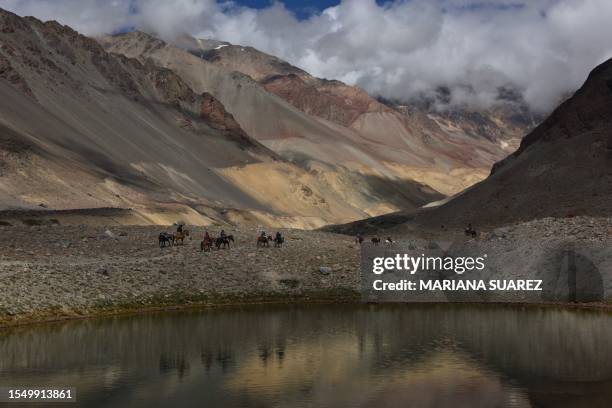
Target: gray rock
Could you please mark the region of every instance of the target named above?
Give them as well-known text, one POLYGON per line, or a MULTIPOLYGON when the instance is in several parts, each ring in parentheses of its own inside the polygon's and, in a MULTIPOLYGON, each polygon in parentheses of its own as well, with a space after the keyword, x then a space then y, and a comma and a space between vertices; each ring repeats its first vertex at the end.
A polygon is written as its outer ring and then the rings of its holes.
POLYGON ((116 235, 109 230, 108 229, 98 236, 98 240, 106 240, 111 239, 115 240, 117 239, 116 235))
POLYGON ((326 266, 322 266, 320 267, 319 268, 319 272, 322 274, 327 275, 331 273, 332 272, 332 268, 326 266))
POLYGON ((506 239, 509 232, 509 229, 506 227, 501 227, 494 230, 492 235, 493 237, 502 238, 506 239))
POLYGON ((106 276, 109 276, 109 272, 107 267, 103 266, 100 266, 96 271, 96 273, 106 276))

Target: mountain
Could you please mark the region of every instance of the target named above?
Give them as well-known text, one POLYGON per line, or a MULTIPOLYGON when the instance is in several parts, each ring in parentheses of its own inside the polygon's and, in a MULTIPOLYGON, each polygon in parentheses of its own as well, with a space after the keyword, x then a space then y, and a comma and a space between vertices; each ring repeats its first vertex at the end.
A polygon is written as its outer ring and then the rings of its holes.
MULTIPOLYGON (((247 135, 218 104, 216 115, 202 110, 211 103, 210 95, 196 94, 176 75, 169 70, 106 53, 95 41, 55 22, 43 23, 33 18, 22 18, 1 10, 0 57, 0 118, 2 161, 2 203, 5 208, 39 206, 48 208, 123 207, 141 208, 143 216, 155 219, 155 205, 160 205, 160 212, 172 210, 171 205, 161 211, 163 205, 181 201, 195 205, 211 205, 218 197, 226 196, 228 205, 245 204, 263 210, 264 206, 215 174, 213 169, 225 162, 242 164, 263 160, 275 160, 274 154, 247 135), (195 176, 202 173, 210 175, 205 178, 195 176)), ((206 217, 194 211, 193 216, 206 217)))
POLYGON ((399 112, 405 115, 406 126, 410 129, 424 126, 424 122, 437 132, 447 132, 451 138, 453 133, 462 133, 477 139, 486 139, 498 144, 507 152, 512 152, 518 147, 521 138, 541 120, 539 116, 532 113, 523 101, 519 94, 508 89, 500 89, 499 102, 495 107, 487 109, 450 107, 448 89, 440 88, 436 99, 418 98, 411 102, 391 101, 373 97, 359 87, 346 85, 340 81, 317 78, 285 61, 251 47, 236 46, 226 42, 195 39, 187 35, 175 39, 174 44, 218 66, 246 74, 263 85, 269 91, 279 96, 304 112, 355 129, 360 128, 359 120, 367 113, 390 113, 399 112), (446 109, 436 109, 438 105, 446 106, 446 109))
POLYGON ((477 222, 496 223, 502 220, 510 222, 551 216, 556 217, 580 215, 607 216, 611 213, 612 197, 612 59, 593 70, 582 87, 569 99, 560 105, 547 119, 524 138, 517 151, 494 166, 490 177, 450 202, 438 211, 435 217, 443 216, 450 221, 451 213, 459 212, 464 219, 472 218, 477 222))
POLYGON ((486 176, 492 164, 507 154, 498 137, 481 137, 480 132, 443 122, 423 109, 403 112, 399 107, 377 100, 358 87, 318 78, 275 57, 251 48, 214 40, 200 40, 185 36, 169 43, 138 31, 93 40, 59 24, 0 11, 0 170, 0 210, 126 209, 134 223, 167 223, 181 220, 202 225, 217 221, 242 222, 309 228, 360 219, 400 210, 410 211, 459 191, 486 176))
POLYGON ((518 150, 503 160, 495 164, 489 177, 441 206, 411 213, 407 212, 384 216, 348 226, 336 228, 336 230, 351 231, 365 227, 386 229, 391 228, 397 231, 408 230, 417 225, 439 229, 441 225, 460 228, 470 223, 478 227, 495 226, 547 217, 561 218, 578 216, 609 217, 612 213, 612 60, 608 60, 593 70, 582 87, 571 97, 561 104, 550 116, 523 139, 518 150))
POLYGON ((347 169, 351 174, 367 174, 383 180, 414 181, 425 184, 445 194, 453 194, 486 177, 493 163, 506 156, 510 149, 496 140, 472 135, 457 127, 442 126, 422 111, 406 114, 373 98, 362 89, 339 82, 320 79, 275 57, 252 48, 183 36, 169 44, 143 33, 134 32, 100 39, 107 50, 143 60, 151 59, 158 64, 173 70, 197 90, 208 90, 228 107, 247 133, 285 158, 309 170, 329 172, 330 167, 347 169), (230 73, 249 84, 237 90, 231 86, 231 81, 222 81, 210 74, 214 72, 230 73))
MULTIPOLYGON (((442 195, 419 183, 380 177, 376 174, 327 173, 301 167, 284 159, 252 138, 220 101, 205 89, 197 89, 173 71, 146 60, 141 61, 121 55, 108 53, 96 42, 54 22, 43 23, 33 18, 23 18, 1 11, 2 24, 0 56, 0 110, 2 182, 0 193, 0 209, 34 208, 54 210, 107 207, 132 209, 137 222, 167 223, 182 219, 192 223, 207 223, 218 220, 304 227, 314 227, 341 220, 357 219, 402 208, 416 208, 442 195)), ((210 66, 209 77, 218 86, 210 88, 230 100, 233 91, 239 100, 231 106, 243 112, 259 104, 274 112, 288 111, 285 130, 306 129, 322 138, 338 133, 290 107, 245 76, 210 66)), ((277 135, 278 121, 271 120, 270 129, 277 135)), ((330 148, 328 163, 333 163, 333 152, 330 148)))
MULTIPOLYGON (((45 22, 0 10, 0 210, 35 209, 45 211, 84 208, 122 208, 131 210, 131 223, 169 223, 181 220, 196 224, 206 224, 215 221, 246 222, 312 228, 337 220, 350 220, 386 212, 394 208, 415 208, 442 195, 418 183, 398 182, 402 189, 373 177, 372 181, 349 177, 337 183, 287 161, 255 139, 214 93, 223 94, 226 103, 232 95, 220 91, 230 87, 239 101, 231 107, 262 104, 265 109, 284 109, 284 102, 274 97, 246 77, 211 66, 209 71, 199 70, 198 75, 215 83, 211 88, 196 87, 173 71, 147 60, 140 60, 106 52, 98 42, 56 22, 45 22), (371 184, 379 189, 373 193, 368 188, 371 184)), ((332 130, 297 114, 292 117, 305 128, 316 125, 322 138, 332 130)), ((279 124, 272 120, 269 128, 274 129, 279 124)), ((177 57, 176 63, 186 62, 177 57)))
MULTIPOLYGON (((519 92, 510 86, 498 88, 497 96, 494 104, 488 107, 482 107, 472 106, 466 103, 457 103, 452 101, 451 91, 446 87, 438 87, 433 95, 416 95, 408 101, 387 100, 383 102, 409 116, 421 112, 425 113, 442 128, 450 132, 459 131, 478 139, 484 138, 498 144, 508 153, 514 152, 518 147, 523 137, 545 118, 541 115, 531 110, 519 92)), ((469 86, 465 86, 464 90, 467 94, 474 93, 473 89, 469 86)))

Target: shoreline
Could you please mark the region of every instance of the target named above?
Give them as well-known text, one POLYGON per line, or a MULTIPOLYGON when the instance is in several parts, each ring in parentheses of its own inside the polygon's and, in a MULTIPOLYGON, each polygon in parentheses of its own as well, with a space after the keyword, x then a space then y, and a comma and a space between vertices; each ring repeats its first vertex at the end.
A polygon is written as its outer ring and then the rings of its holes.
POLYGON ((9 328, 78 320, 93 319, 117 316, 136 316, 150 313, 192 310, 205 310, 219 308, 239 307, 253 305, 264 305, 301 304, 305 305, 316 304, 358 304, 360 296, 358 292, 339 291, 344 293, 333 294, 324 292, 318 293, 313 293, 301 296, 287 295, 286 296, 278 294, 267 297, 263 295, 255 295, 251 297, 240 297, 222 296, 223 300, 210 301, 143 305, 142 307, 131 307, 119 304, 115 307, 102 308, 85 311, 75 311, 71 314, 67 313, 55 313, 51 310, 44 310, 29 314, 17 316, 0 316, 0 330, 9 328))
POLYGON ((360 300, 361 296, 360 292, 342 291, 335 293, 325 292, 304 294, 299 296, 275 294, 271 295, 255 295, 251 297, 241 297, 221 296, 215 300, 196 302, 157 304, 144 305, 139 307, 118 304, 114 307, 89 310, 56 313, 52 310, 45 310, 27 315, 0 317, 0 331, 18 327, 26 327, 80 320, 93 320, 103 318, 126 316, 136 316, 154 313, 159 313, 189 311, 203 311, 220 308, 227 308, 266 305, 307 305, 324 304, 337 305, 341 304, 358 305, 369 305, 418 306, 429 305, 433 307, 445 305, 483 307, 539 308, 568 310, 573 311, 595 311, 612 313, 612 303, 589 303, 537 302, 365 302, 360 300))
MULTIPOLYGON (((225 227, 227 233, 236 237, 231 248, 200 252, 200 241, 205 228, 189 226, 191 237, 182 245, 160 248, 158 244, 159 233, 170 228, 157 226, 56 226, 0 227, 0 231, 10 232, 11 239, 0 241, 0 327, 156 311, 269 303, 357 303, 361 301, 361 249, 350 236, 318 231, 280 229, 286 241, 281 248, 256 246, 260 229, 252 226, 225 227)), ((496 230, 471 243, 462 236, 456 243, 458 250, 474 248, 489 255, 490 266, 498 279, 522 279, 529 275, 517 271, 537 270, 545 276, 554 272, 554 265, 548 265, 549 260, 562 261, 564 242, 571 242, 585 252, 599 269, 604 283, 612 276, 612 260, 607 250, 609 222, 602 224, 590 219, 555 220, 545 219, 496 230), (523 236, 533 237, 528 242, 523 236)), ((550 302, 513 295, 484 302, 478 299, 463 303, 558 307, 574 309, 612 310, 608 292, 603 292, 603 298, 595 303, 576 303, 550 302)), ((438 244, 434 241, 407 235, 395 237, 403 245, 425 251, 438 244)), ((209 227, 208 231, 217 236, 221 227, 209 227)))

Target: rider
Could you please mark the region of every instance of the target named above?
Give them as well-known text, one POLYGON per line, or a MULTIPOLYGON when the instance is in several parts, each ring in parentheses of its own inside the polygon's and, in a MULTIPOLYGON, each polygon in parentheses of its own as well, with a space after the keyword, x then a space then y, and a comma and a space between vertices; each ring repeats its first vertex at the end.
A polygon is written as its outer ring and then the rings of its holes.
POLYGON ((262 238, 266 238, 266 233, 265 231, 261 231, 260 237, 261 236, 262 238))
POLYGON ((280 232, 278 231, 277 230, 275 241, 277 242, 281 242, 282 240, 282 236, 280 232))
POLYGON ((178 224, 177 231, 177 233, 182 233, 183 231, 183 224, 178 224))
POLYGON ((206 242, 210 242, 211 240, 211 238, 208 231, 205 231, 204 240, 206 242))
POLYGON ((222 229, 219 236, 221 239, 225 239, 226 238, 226 234, 224 229, 222 229))

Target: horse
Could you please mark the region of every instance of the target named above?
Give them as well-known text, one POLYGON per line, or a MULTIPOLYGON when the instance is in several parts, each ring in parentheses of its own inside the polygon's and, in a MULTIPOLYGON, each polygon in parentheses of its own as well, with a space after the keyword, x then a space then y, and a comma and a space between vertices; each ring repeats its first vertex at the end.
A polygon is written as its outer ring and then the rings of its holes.
POLYGON ((374 246, 378 246, 380 244, 381 240, 381 239, 377 237, 373 237, 371 240, 371 241, 374 246))
POLYGON ((284 238, 281 236, 279 236, 274 238, 274 246, 275 248, 279 248, 282 247, 283 241, 284 243, 284 238))
POLYGON ((166 232, 161 232, 158 237, 159 243, 160 248, 162 248, 166 246, 166 245, 171 246, 173 246, 175 240, 174 235, 171 234, 166 232))
POLYGON ((270 236, 258 236, 257 239, 257 247, 263 246, 264 247, 269 247, 269 241, 272 241, 272 237, 270 236))
POLYGON ((207 252, 211 250, 213 246, 214 240, 212 237, 207 239, 202 240, 200 245, 201 251, 205 251, 207 252))
POLYGON ((466 236, 471 236, 472 238, 476 238, 478 234, 476 230, 471 229, 467 229, 464 231, 466 236))
POLYGON ((471 236, 472 238, 476 238, 478 234, 477 235, 477 231, 473 228, 471 222, 464 231, 465 235, 467 236, 471 236))
POLYGON ((184 230, 180 232, 176 232, 174 235, 174 241, 177 246, 179 241, 182 246, 184 244, 184 240, 185 238, 190 236, 190 234, 188 230, 184 230))
POLYGON ((216 249, 220 250, 222 246, 223 248, 224 249, 230 249, 230 241, 235 243, 233 235, 228 235, 225 237, 220 237, 215 239, 215 245, 216 249))
POLYGON ((394 244, 394 242, 391 237, 387 237, 385 240, 385 244, 389 246, 394 244))
POLYGON ((360 245, 362 244, 364 240, 363 236, 359 235, 355 238, 355 243, 359 244, 360 245))
POLYGON ((477 232, 472 226, 472 224, 468 224, 468 226, 464 231, 465 235, 467 236, 471 236, 472 238, 476 238, 477 236, 477 232))

